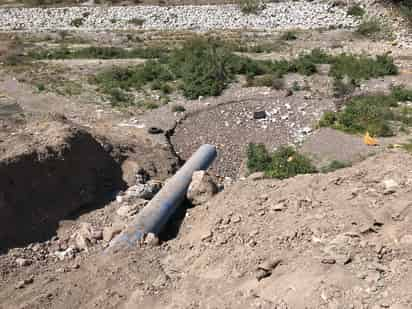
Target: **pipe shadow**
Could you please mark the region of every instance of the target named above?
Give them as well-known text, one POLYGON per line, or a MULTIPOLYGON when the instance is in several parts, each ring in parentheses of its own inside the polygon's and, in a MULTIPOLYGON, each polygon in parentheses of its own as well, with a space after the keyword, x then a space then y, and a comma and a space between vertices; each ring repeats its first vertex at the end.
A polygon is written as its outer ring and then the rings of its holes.
POLYGON ((194 207, 186 198, 182 203, 182 204, 175 212, 171 217, 165 227, 159 235, 159 239, 162 241, 168 241, 173 239, 177 237, 179 233, 182 224, 185 218, 187 212, 190 208, 194 207))

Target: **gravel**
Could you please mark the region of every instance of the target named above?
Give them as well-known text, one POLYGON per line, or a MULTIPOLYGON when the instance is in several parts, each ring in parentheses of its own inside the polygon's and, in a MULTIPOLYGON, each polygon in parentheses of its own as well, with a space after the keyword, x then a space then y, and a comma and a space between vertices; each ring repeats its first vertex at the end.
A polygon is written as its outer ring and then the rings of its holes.
POLYGON ((53 8, 0 8, 0 30, 71 30, 75 29, 86 30, 118 30, 122 29, 165 30, 185 30, 206 31, 212 29, 265 29, 276 28, 281 29, 294 27, 304 29, 335 27, 349 28, 354 27, 358 22, 351 17, 347 15, 344 8, 334 7, 330 4, 317 1, 299 1, 288 1, 284 2, 267 4, 266 8, 258 14, 244 15, 236 5, 218 5, 162 7, 156 6, 110 7, 75 7, 53 8), (139 25, 131 21, 135 19, 142 20, 143 24, 139 25), (77 27, 71 22, 77 19, 81 19, 77 27))

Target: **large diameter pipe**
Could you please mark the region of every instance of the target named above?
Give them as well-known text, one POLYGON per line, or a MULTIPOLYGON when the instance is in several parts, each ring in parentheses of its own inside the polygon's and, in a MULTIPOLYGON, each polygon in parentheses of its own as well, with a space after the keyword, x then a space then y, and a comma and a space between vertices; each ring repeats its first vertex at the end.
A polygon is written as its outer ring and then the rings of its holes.
POLYGON ((168 180, 162 188, 149 203, 149 204, 140 211, 135 219, 124 232, 112 240, 110 246, 126 244, 133 246, 147 233, 153 233, 157 235, 161 232, 165 225, 184 199, 192 178, 193 172, 201 170, 206 170, 216 158, 217 154, 215 146, 207 144, 201 146, 179 170, 173 177, 168 180))

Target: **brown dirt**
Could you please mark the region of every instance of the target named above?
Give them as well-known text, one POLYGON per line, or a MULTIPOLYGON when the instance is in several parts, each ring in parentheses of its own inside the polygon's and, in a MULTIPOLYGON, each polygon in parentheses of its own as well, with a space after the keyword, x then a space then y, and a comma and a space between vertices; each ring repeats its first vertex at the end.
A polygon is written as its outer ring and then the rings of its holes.
POLYGON ((0 232, 0 241, 2 249, 41 240, 47 240, 55 233, 59 221, 83 207, 102 202, 105 196, 124 187, 120 165, 89 133, 74 126, 68 122, 43 117, 40 121, 31 122, 19 128, 19 132, 15 133, 0 143, 0 172, 3 176, 0 180, 2 191, 0 197, 0 209, 2 214, 0 221, 2 228, 0 232))
MULTIPOLYGON (((271 180, 247 180, 238 182, 204 205, 188 210, 177 237, 158 247, 144 247, 108 255, 99 250, 95 253, 80 253, 75 260, 52 262, 38 262, 26 267, 16 267, 12 260, 19 256, 31 256, 32 250, 15 251, 13 256, 1 257, 0 264, 9 263, 9 271, 0 282, 0 308, 253 308, 410 308, 412 304, 411 281, 412 228, 409 190, 411 179, 408 171, 412 169, 412 156, 397 149, 371 158, 351 168, 328 174, 299 176, 285 181, 271 180), (256 280, 256 269, 260 263, 280 258, 281 262, 265 279, 256 280), (384 192, 383 181, 392 179, 399 185, 390 195, 384 192), (15 288, 17 282, 33 275, 33 281, 20 289, 15 288), (72 267, 76 263, 80 265, 79 270, 72 267)), ((49 251, 54 242, 44 248, 49 251)))

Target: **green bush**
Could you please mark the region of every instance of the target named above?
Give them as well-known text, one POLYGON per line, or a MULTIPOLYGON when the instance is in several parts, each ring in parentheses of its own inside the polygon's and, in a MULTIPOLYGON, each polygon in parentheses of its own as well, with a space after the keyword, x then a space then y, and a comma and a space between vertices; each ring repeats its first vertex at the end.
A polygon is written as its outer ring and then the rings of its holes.
POLYGON ((231 52, 224 46, 217 41, 207 40, 194 40, 186 42, 182 49, 179 49, 172 53, 169 60, 169 64, 176 77, 179 77, 182 81, 182 88, 184 96, 190 99, 195 99, 201 96, 216 96, 221 94, 231 80, 233 75, 229 66, 229 61, 232 56, 231 52))
POLYGON ((396 75, 398 72, 397 66, 393 63, 393 58, 386 54, 377 56, 374 58, 362 55, 363 56, 357 56, 349 54, 342 54, 333 58, 330 62, 332 64, 331 69, 329 74, 337 79, 342 79, 346 77, 354 81, 358 81, 388 75, 396 75))
POLYGON ((356 82, 352 79, 348 80, 346 79, 336 78, 334 79, 333 88, 333 94, 335 98, 339 98, 347 96, 352 94, 356 88, 356 82))
POLYGON ((29 53, 29 57, 37 60, 48 59, 118 59, 139 58, 143 58, 147 59, 152 58, 159 58, 167 54, 167 50, 162 48, 154 47, 127 49, 116 47, 96 47, 94 46, 77 49, 70 49, 64 46, 60 47, 60 48, 48 50, 34 50, 29 53))
POLYGON ((358 26, 356 30, 356 33, 365 37, 372 38, 377 37, 377 35, 381 33, 383 29, 381 24, 379 20, 375 18, 371 19, 370 19, 362 21, 358 26))
POLYGON ((70 24, 71 26, 75 27, 79 27, 83 25, 85 20, 85 18, 83 17, 79 17, 81 18, 76 18, 71 21, 70 24))
POLYGON ((357 4, 353 4, 355 5, 350 6, 347 11, 347 14, 353 16, 357 17, 361 17, 365 14, 365 10, 359 5, 357 4))
POLYGON ((282 146, 271 154, 268 152, 263 144, 249 144, 247 151, 247 166, 250 172, 264 171, 266 176, 274 178, 283 179, 295 176, 299 174, 315 173, 316 169, 312 164, 310 160, 301 154, 298 153, 294 148, 282 146))
POLYGON ((240 9, 243 14, 257 14, 265 8, 265 4, 262 1, 258 0, 238 0, 238 4, 240 9))
POLYGON ((132 19, 131 19, 127 22, 130 24, 132 24, 136 26, 142 26, 144 24, 145 20, 143 19, 138 18, 134 18, 132 19))

